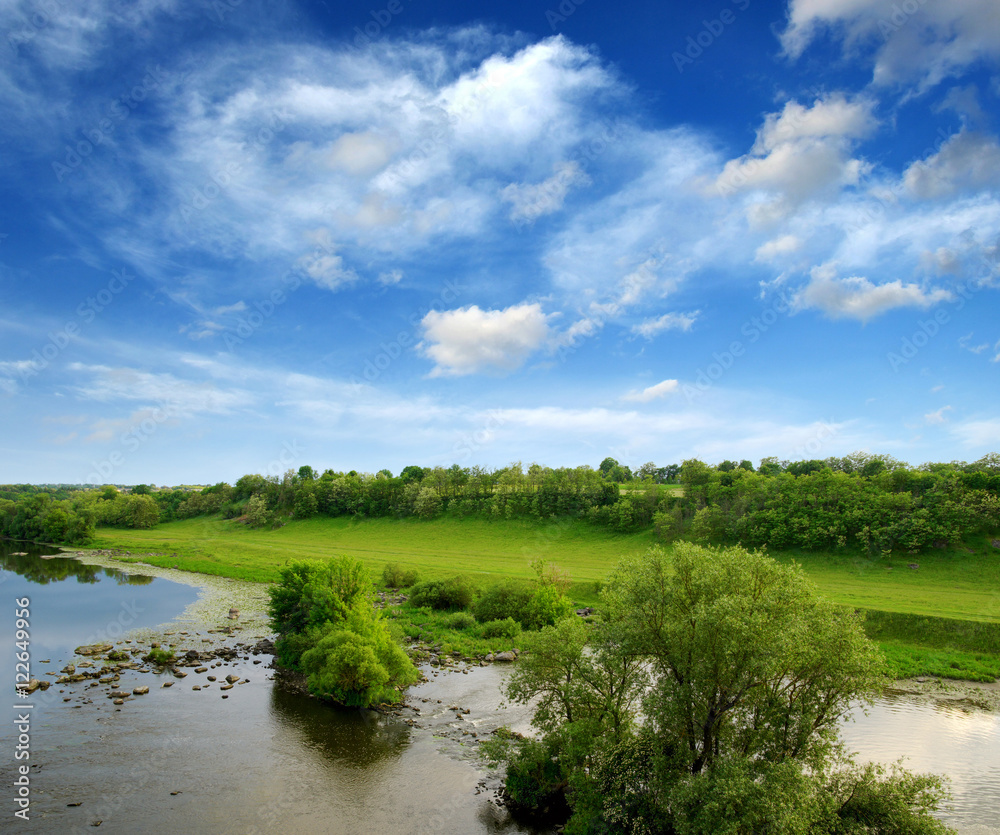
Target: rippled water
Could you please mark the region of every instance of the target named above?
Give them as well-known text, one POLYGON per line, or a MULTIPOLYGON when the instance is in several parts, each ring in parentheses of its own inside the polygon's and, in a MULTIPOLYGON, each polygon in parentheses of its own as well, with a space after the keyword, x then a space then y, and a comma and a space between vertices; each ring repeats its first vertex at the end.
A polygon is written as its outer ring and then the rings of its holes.
MULTIPOLYGON (((503 835, 534 830, 519 827, 495 803, 474 749, 473 734, 487 734, 500 723, 526 730, 528 714, 522 707, 502 713, 498 686, 509 671, 500 665, 441 675, 410 690, 409 702, 419 709, 419 729, 369 711, 337 711, 281 686, 264 667, 246 659, 209 670, 221 679, 230 672, 250 680, 223 694, 201 674, 183 680, 134 672, 123 675, 121 687, 150 684, 150 695, 130 700, 119 710, 89 683, 50 688, 32 730, 32 821, 20 831, 44 833, 92 833, 94 821, 102 821, 100 832, 365 833, 393 832, 434 835, 503 835), (452 705, 470 710, 459 721, 452 705)), ((946 774, 952 779, 955 802, 943 819, 965 834, 1000 833, 1000 716, 974 709, 889 696, 844 726, 844 740, 864 760, 890 762, 905 755, 907 768, 946 774)), ((34 674, 63 666, 76 646, 130 628, 167 622, 194 598, 194 589, 164 580, 136 579, 117 570, 84 565, 76 561, 9 557, 10 546, 0 542, 0 606, 27 592, 32 600, 33 659, 52 659, 34 674)), ((12 771, 10 722, 3 722, 0 774, 5 785, 12 771)))
POLYGON ((843 729, 842 737, 851 750, 858 752, 860 760, 888 763, 905 756, 904 766, 913 771, 938 773, 949 777, 954 798, 951 810, 941 815, 942 819, 963 833, 1000 833, 1000 715, 970 707, 942 704, 923 704, 906 697, 887 697, 877 701, 866 716, 858 709, 843 729))

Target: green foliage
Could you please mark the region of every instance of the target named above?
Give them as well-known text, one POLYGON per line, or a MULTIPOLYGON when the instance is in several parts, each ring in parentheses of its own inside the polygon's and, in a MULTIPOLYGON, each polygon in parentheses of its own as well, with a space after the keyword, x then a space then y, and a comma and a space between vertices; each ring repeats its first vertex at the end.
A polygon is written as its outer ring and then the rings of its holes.
POLYGON ((477 620, 483 623, 497 620, 512 619, 521 625, 530 628, 533 618, 531 610, 533 591, 527 583, 509 578, 504 578, 488 585, 477 598, 473 605, 473 612, 477 620))
POLYGON ((359 561, 350 556, 333 557, 326 564, 297 562, 281 568, 279 583, 269 589, 270 600, 268 609, 272 627, 279 635, 294 633, 300 634, 329 622, 337 623, 345 619, 350 611, 361 601, 370 605, 371 584, 366 571, 359 561))
POLYGON ((854 613, 821 601, 800 570, 740 548, 708 549, 684 543, 674 549, 671 560, 658 548, 618 564, 604 590, 606 620, 592 629, 572 618, 522 639, 525 654, 506 685, 509 698, 537 704, 532 722, 544 735, 537 743, 510 743, 504 757, 517 801, 536 803, 562 787, 574 811, 568 833, 747 833, 947 832, 930 814, 944 798, 940 779, 859 766, 844 758, 837 743, 837 725, 855 700, 871 698, 883 682, 884 660, 864 634, 854 613), (634 731, 635 703, 642 698, 643 728, 634 731), (642 676, 647 664, 652 678, 648 687, 642 676))
POLYGON ((487 639, 492 638, 503 638, 511 640, 516 640, 522 631, 521 625, 511 617, 507 618, 487 621, 482 626, 482 636, 487 639))
POLYGON ((946 825, 932 817, 932 812, 940 807, 950 796, 941 778, 934 775, 909 773, 897 763, 888 768, 874 762, 862 766, 848 761, 828 777, 825 787, 826 798, 827 831, 833 835, 866 835, 870 833, 905 833, 909 835, 934 835, 952 832, 946 825))
POLYGON ((504 793, 506 802, 514 809, 541 817, 564 817, 567 810, 565 791, 567 786, 567 776, 560 763, 558 746, 551 740, 539 740, 527 738, 518 740, 516 745, 502 739, 499 744, 483 744, 487 754, 496 762, 506 762, 504 793))
POLYGON ((262 495, 256 494, 249 498, 243 510, 243 518, 246 524, 252 528, 262 528, 269 524, 271 520, 266 501, 262 495))
POLYGON ((303 653, 300 663, 311 692, 350 707, 368 707, 375 704, 399 702, 400 689, 418 681, 420 674, 406 655, 393 639, 385 621, 375 616, 374 610, 358 606, 341 623, 328 623, 318 630, 315 645, 303 653))
POLYGON ((448 579, 430 580, 418 583, 410 591, 410 602, 415 606, 427 606, 433 609, 442 610, 466 610, 472 604, 473 596, 473 590, 467 578, 463 577, 453 577, 448 579))
POLYGON ((349 706, 369 706, 373 704, 399 701, 399 689, 419 680, 419 673, 393 638, 388 624, 374 608, 371 597, 372 587, 368 574, 360 562, 351 557, 341 556, 324 563, 294 563, 282 569, 280 580, 270 591, 269 611, 273 627, 279 634, 275 654, 282 665, 305 672, 310 692, 349 706))
POLYGON ((173 650, 160 648, 152 648, 148 654, 143 659, 162 666, 172 663, 175 659, 175 654, 173 650))
POLYGON ((383 567, 382 578, 383 585, 387 588, 408 588, 418 583, 419 575, 416 569, 404 569, 397 563, 392 563, 388 563, 383 567))
POLYGON ((447 628, 460 631, 468 630, 476 626, 476 620, 471 614, 465 611, 458 611, 450 615, 446 622, 447 628))

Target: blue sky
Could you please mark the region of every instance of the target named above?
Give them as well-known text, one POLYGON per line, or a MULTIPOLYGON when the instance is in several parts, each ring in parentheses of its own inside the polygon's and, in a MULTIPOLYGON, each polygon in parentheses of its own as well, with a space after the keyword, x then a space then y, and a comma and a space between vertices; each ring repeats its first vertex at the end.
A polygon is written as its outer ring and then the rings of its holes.
POLYGON ((1000 296, 1000 11, 994 1, 736 0, 693 4, 638 2, 254 2, 6 0, 0 4, 0 427, 0 482, 199 483, 301 467, 398 471, 407 465, 597 464, 608 454, 624 463, 819 458, 867 449, 911 462, 975 459, 999 448, 1000 296))

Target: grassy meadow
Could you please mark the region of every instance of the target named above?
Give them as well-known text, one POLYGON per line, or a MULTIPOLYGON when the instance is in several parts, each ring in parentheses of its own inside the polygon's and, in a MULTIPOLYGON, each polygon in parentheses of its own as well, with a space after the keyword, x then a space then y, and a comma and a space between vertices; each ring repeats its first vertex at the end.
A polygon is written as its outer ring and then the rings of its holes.
MULTIPOLYGON (((599 584, 622 556, 643 551, 655 542, 652 530, 620 536, 577 520, 543 523, 524 520, 490 521, 475 518, 422 520, 323 518, 294 521, 274 531, 253 530, 230 520, 202 517, 159 525, 151 530, 101 529, 94 547, 130 550, 134 560, 196 572, 267 582, 275 580, 282 564, 299 559, 324 559, 337 554, 349 554, 362 560, 377 578, 386 562, 417 570, 423 579, 463 574, 477 585, 504 576, 528 579, 533 577, 530 560, 541 557, 568 573, 572 581, 570 595, 578 605, 598 604, 599 584)), ((875 560, 846 553, 789 552, 772 554, 781 562, 797 561, 827 599, 869 613, 867 630, 882 646, 898 676, 930 674, 990 681, 1000 676, 1000 551, 992 547, 989 537, 981 537, 959 548, 943 549, 912 557, 875 560)))

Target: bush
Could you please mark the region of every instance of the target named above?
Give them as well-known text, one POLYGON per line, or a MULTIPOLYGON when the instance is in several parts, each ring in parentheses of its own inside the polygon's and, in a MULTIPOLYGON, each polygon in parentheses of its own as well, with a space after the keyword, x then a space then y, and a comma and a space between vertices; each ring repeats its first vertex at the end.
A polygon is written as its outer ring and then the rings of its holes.
POLYGON ((494 620, 486 622, 483 626, 482 633, 483 638, 487 639, 498 638, 511 640, 515 640, 520 634, 522 630, 521 625, 512 618, 508 617, 501 620, 494 620))
POLYGON ((533 619, 531 608, 532 590, 530 585, 508 578, 490 584, 473 604, 473 613, 480 622, 500 621, 510 618, 524 626, 530 626, 533 619))
POLYGON ((397 563, 388 563, 383 567, 382 578, 383 585, 387 588, 408 588, 416 584, 419 578, 418 572, 414 569, 404 569, 397 563))
POLYGON ((403 650, 394 642, 387 624, 371 611, 358 609, 341 624, 327 624, 316 632, 317 643, 302 655, 301 662, 311 692, 349 707, 369 707, 376 704, 399 702, 399 689, 420 680, 420 674, 403 650))
POLYGON ((412 589, 410 595, 410 601, 415 607, 428 606, 437 610, 465 610, 472 604, 473 593, 467 578, 458 576, 445 580, 433 580, 417 583, 412 589))
POLYGON ((476 625, 476 620, 472 615, 465 611, 458 611, 448 617, 445 625, 450 629, 461 631, 468 630, 476 625))
POLYGON ((142 658, 144 660, 162 666, 173 662, 175 658, 175 654, 173 650, 165 650, 161 648, 152 648, 148 654, 142 658))

